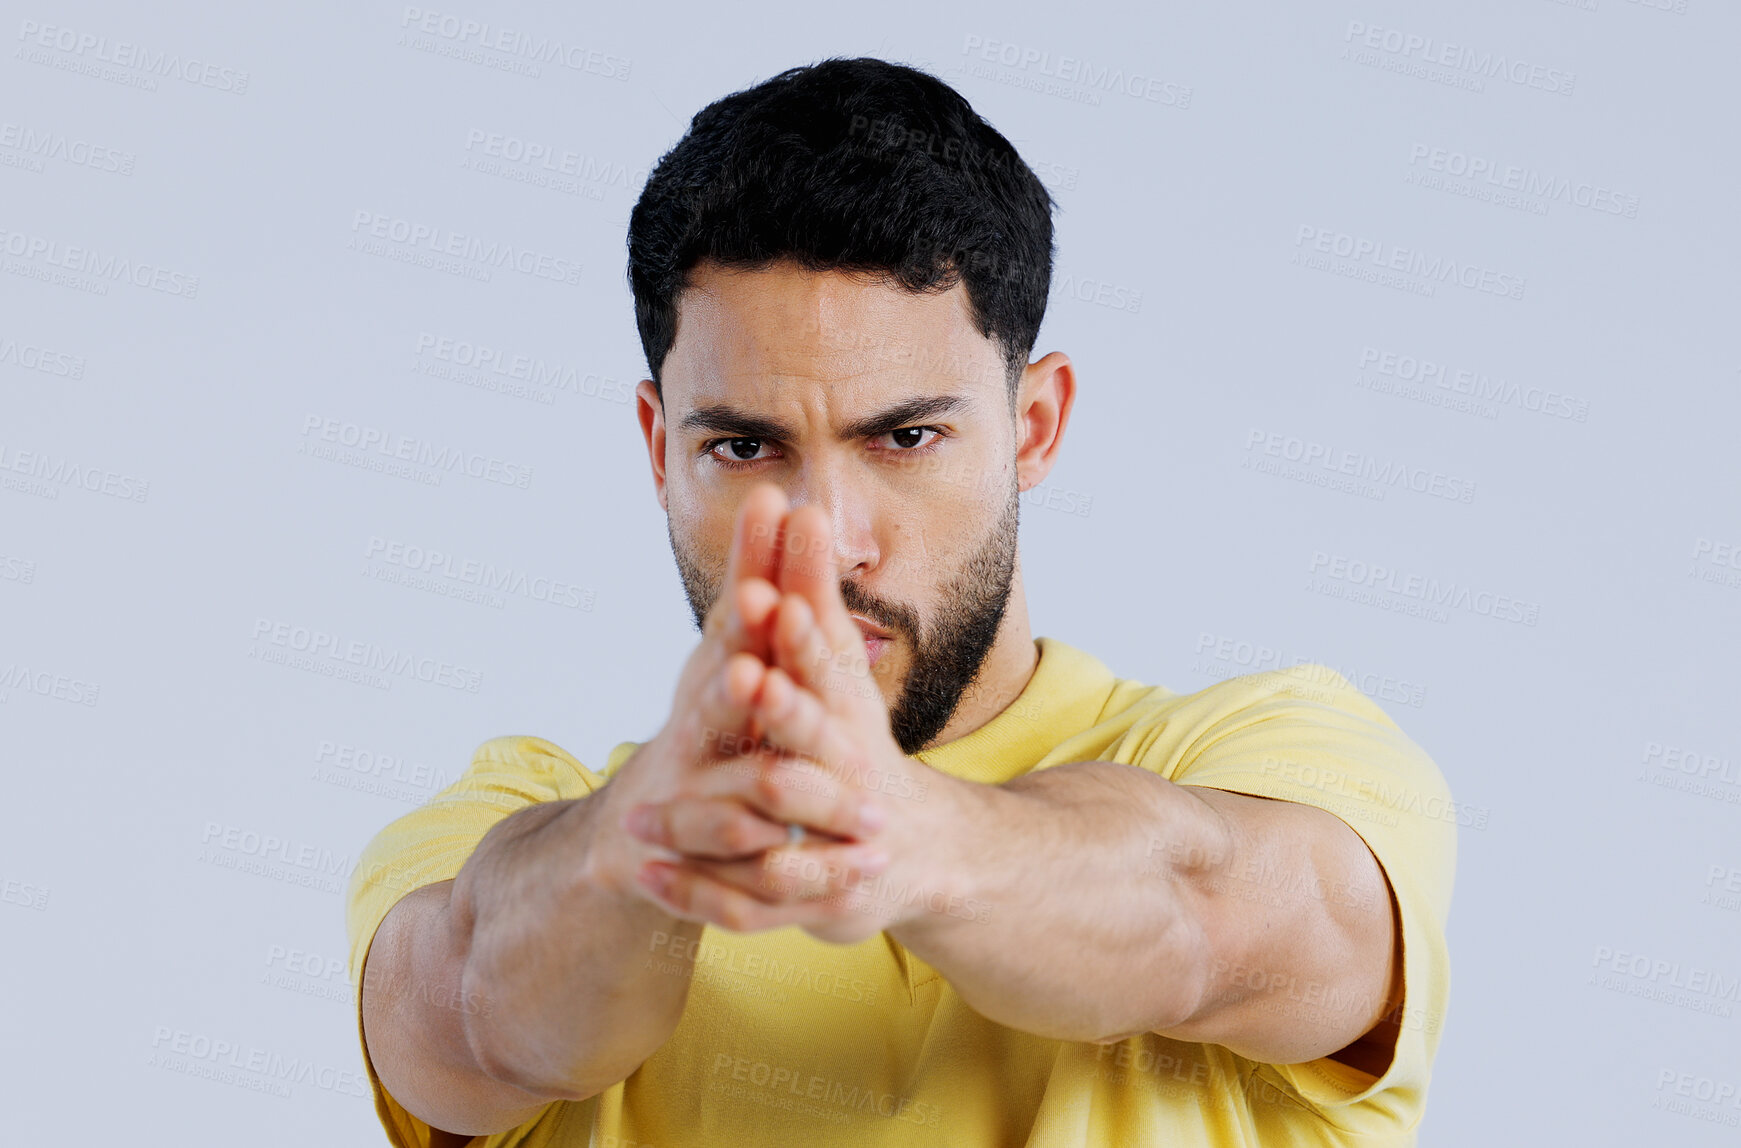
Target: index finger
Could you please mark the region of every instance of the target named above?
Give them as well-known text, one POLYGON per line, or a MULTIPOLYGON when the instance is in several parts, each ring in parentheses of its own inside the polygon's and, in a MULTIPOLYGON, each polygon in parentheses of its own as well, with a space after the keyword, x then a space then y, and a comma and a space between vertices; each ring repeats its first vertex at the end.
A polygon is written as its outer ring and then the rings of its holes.
POLYGON ((766 621, 778 599, 776 583, 780 560, 777 547, 780 524, 788 505, 784 492, 772 483, 758 482, 751 489, 738 508, 725 576, 704 626, 704 635, 721 637, 728 652, 747 651, 765 659, 771 655, 766 621))
POLYGON ((727 584, 734 584, 746 577, 760 577, 772 583, 776 582, 780 561, 777 547, 780 526, 789 504, 784 491, 773 483, 762 481, 754 484, 739 506, 727 574, 727 584))
MULTIPOLYGON (((831 659, 846 654, 857 676, 868 678, 871 670, 862 632, 847 609, 841 590, 835 565, 832 526, 828 515, 817 506, 807 504, 791 512, 785 518, 784 559, 779 571, 779 589, 800 596, 810 608, 812 625, 819 631, 831 659)), ((798 676, 803 680, 817 676, 813 665, 798 676)))

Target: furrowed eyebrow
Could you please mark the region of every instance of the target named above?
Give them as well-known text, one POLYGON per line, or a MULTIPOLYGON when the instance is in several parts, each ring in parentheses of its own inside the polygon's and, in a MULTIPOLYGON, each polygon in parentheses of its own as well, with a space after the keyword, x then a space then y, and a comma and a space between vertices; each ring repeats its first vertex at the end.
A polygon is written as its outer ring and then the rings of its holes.
MULTIPOLYGON (((840 428, 839 437, 845 440, 877 436, 971 407, 971 399, 966 395, 950 394, 920 397, 906 400, 882 411, 856 420, 840 428)), ((713 404, 696 408, 681 418, 678 429, 682 432, 700 432, 737 437, 792 441, 797 435, 796 429, 780 420, 752 414, 725 404, 713 404)))
POLYGON ((840 438, 853 439, 878 436, 917 423, 922 423, 944 415, 970 408, 972 404, 968 396, 956 394, 919 397, 902 402, 883 411, 849 423, 840 429, 840 438))
POLYGON ((685 415, 678 424, 681 432, 700 432, 739 437, 788 441, 795 436, 795 430, 784 422, 744 412, 725 404, 714 404, 696 408, 685 415))

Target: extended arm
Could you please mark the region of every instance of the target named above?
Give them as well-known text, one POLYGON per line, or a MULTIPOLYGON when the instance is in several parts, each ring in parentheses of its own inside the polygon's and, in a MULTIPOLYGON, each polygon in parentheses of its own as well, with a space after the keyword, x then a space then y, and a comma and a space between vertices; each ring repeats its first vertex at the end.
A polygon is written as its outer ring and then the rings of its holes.
MULTIPOLYGON (((767 657, 748 659, 747 701, 774 752, 711 794, 731 798, 766 818, 835 832, 864 806, 877 815, 857 838, 875 860, 878 879, 844 897, 816 898, 804 879, 803 847, 771 850, 759 864, 710 860, 707 837, 684 826, 702 807, 688 801, 653 802, 636 836, 679 853, 676 862, 648 865, 639 875, 650 895, 679 918, 745 931, 796 923, 827 940, 848 941, 882 928, 932 965, 984 1016, 1008 1026, 1059 1039, 1106 1042, 1147 1032, 1222 1045, 1250 1059, 1290 1065, 1330 1055, 1368 1071, 1382 1071, 1395 1037, 1385 1018, 1394 1017, 1402 992, 1400 922, 1383 869, 1359 835, 1334 814, 1306 805, 1174 783, 1139 767, 1096 761, 1065 763, 995 786, 966 782, 904 755, 891 734, 889 710, 871 678, 861 631, 845 609, 834 570, 823 562, 782 565, 767 657)), ((830 523, 820 508, 806 506, 790 512, 787 529, 830 553, 830 523)))
POLYGON ((699 937, 700 925, 675 920, 644 900, 601 879, 590 850, 609 786, 589 798, 535 805, 501 821, 486 834, 455 880, 419 888, 400 900, 384 918, 372 944, 363 978, 364 1033, 372 1063, 386 1088, 406 1109, 435 1128, 468 1135, 500 1131, 525 1122, 552 1100, 586 1098, 625 1078, 668 1037, 680 1018, 690 979, 688 962, 650 951, 651 937, 699 937))
MULTIPOLYGON (((551 1101, 585 1099, 626 1078, 669 1037, 682 1016, 702 924, 673 916, 641 889, 633 876, 650 851, 623 828, 622 817, 635 804, 701 792, 731 773, 718 770, 718 746, 752 731, 743 665, 766 651, 766 625, 778 593, 761 575, 774 565, 782 505, 777 491, 766 488, 749 496, 738 513, 728 573, 679 681, 670 718, 657 736, 639 748, 604 786, 583 799, 542 801, 501 820, 484 835, 453 881, 423 887, 403 897, 381 921, 369 952, 362 985, 363 1038, 382 1083, 407 1110, 435 1128, 466 1134, 491 1133, 523 1124, 551 1101)), ((684 821, 684 828, 706 839, 705 854, 721 858, 752 856, 787 839, 784 826, 741 812, 724 818, 718 806, 684 821)))
POLYGON ((939 970, 972 1007, 999 1023, 1059 1039, 1108 1041, 1152 1031, 1179 1039, 1220 1044, 1249 1059, 1292 1064, 1332 1054, 1369 1072, 1382 1073, 1391 1043, 1380 1021, 1401 1000, 1401 947, 1385 874, 1359 835, 1334 815, 1310 806, 1173 783, 1144 769, 1107 762, 1077 762, 1037 771, 1000 786, 970 786, 951 861, 932 871, 960 897, 989 907, 982 917, 925 912, 890 929, 890 933, 939 970))

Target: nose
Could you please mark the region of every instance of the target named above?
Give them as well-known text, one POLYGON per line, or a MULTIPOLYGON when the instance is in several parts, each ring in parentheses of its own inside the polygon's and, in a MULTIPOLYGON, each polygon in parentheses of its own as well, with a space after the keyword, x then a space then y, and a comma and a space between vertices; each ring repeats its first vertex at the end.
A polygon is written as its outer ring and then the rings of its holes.
POLYGON ((786 492, 792 509, 812 504, 821 508, 829 516, 837 576, 843 578, 858 576, 875 567, 880 558, 874 527, 874 496, 854 483, 846 468, 832 460, 811 458, 807 460, 795 475, 786 492))

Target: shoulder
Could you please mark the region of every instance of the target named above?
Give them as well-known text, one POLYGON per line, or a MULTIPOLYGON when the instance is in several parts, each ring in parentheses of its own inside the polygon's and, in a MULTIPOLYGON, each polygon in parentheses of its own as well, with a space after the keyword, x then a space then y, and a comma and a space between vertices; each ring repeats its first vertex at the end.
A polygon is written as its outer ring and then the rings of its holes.
POLYGON ((1166 720, 1181 728, 1216 723, 1231 717, 1259 720, 1285 710, 1297 714, 1322 713, 1328 718, 1331 711, 1395 730, 1397 724, 1376 702, 1335 669, 1320 663, 1302 663, 1229 677, 1182 694, 1166 686, 1122 678, 1113 681, 1100 720, 1121 722, 1166 720))
POLYGON ((513 734, 492 737, 479 744, 473 755, 473 764, 528 765, 535 764, 542 768, 557 765, 578 769, 582 765, 576 758, 554 742, 533 735, 513 734))

